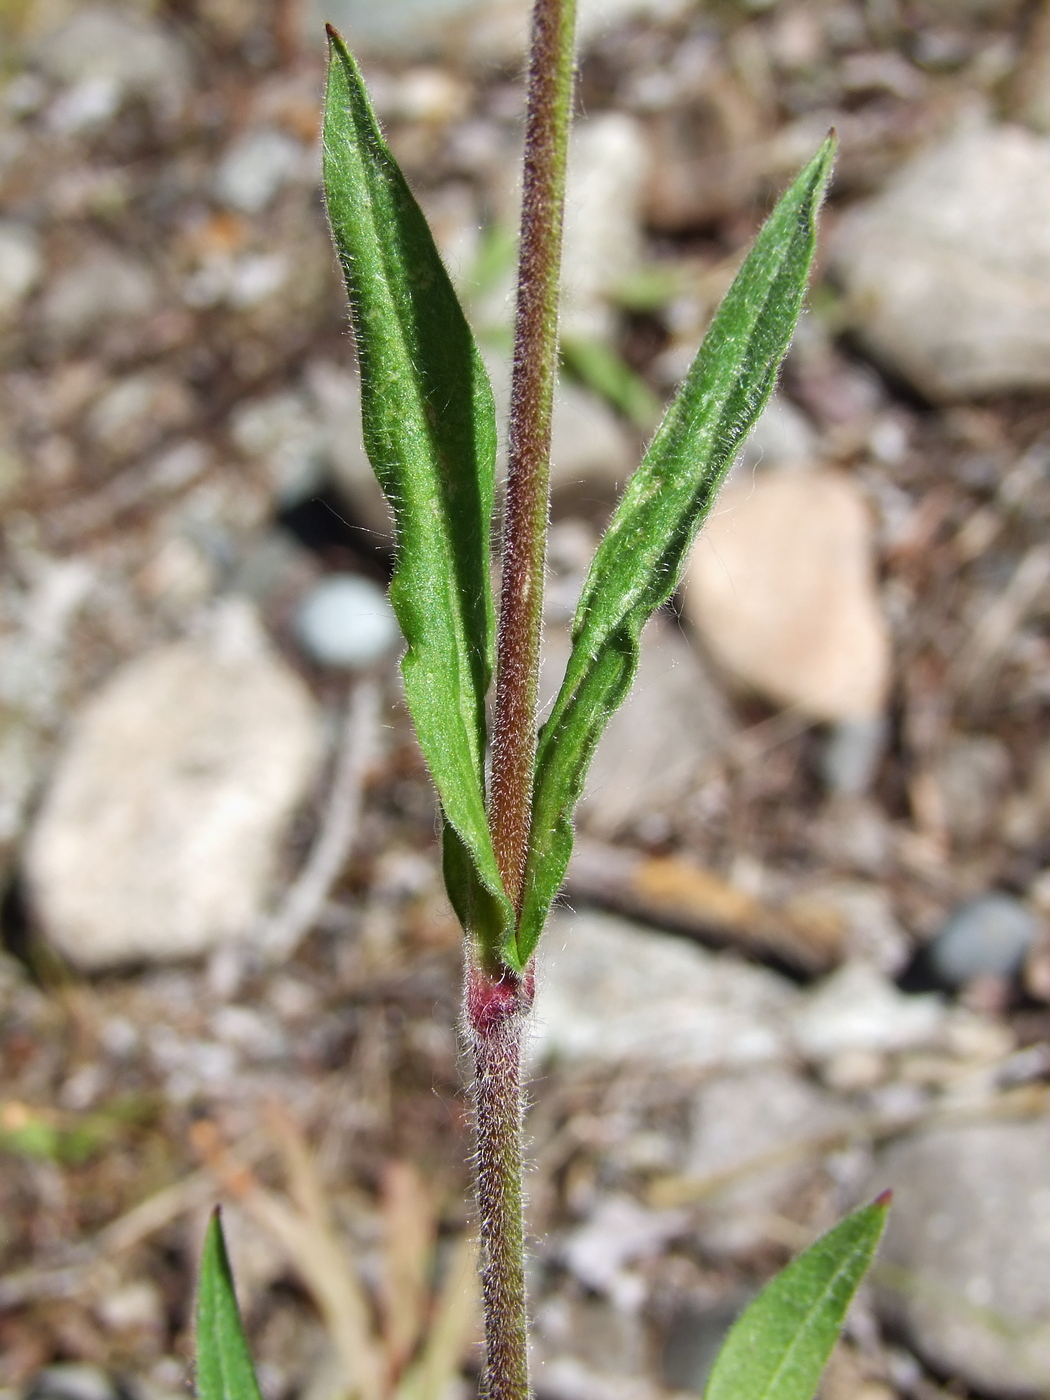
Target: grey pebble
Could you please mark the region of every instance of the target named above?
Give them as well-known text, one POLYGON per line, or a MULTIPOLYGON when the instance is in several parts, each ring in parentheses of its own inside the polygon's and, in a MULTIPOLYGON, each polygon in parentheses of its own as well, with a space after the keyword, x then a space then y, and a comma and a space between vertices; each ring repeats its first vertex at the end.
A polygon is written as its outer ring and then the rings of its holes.
POLYGON ((979 976, 1010 977, 1017 972, 1027 950, 1042 928, 1037 915, 1017 899, 1004 893, 994 892, 976 898, 956 909, 934 938, 929 948, 929 960, 932 970, 947 987, 959 987, 979 976))
POLYGON ((333 574, 322 580, 306 594, 296 615, 295 628, 298 641, 308 656, 320 665, 351 671, 368 668, 394 647, 399 635, 396 619, 385 593, 371 581, 353 574, 333 574))

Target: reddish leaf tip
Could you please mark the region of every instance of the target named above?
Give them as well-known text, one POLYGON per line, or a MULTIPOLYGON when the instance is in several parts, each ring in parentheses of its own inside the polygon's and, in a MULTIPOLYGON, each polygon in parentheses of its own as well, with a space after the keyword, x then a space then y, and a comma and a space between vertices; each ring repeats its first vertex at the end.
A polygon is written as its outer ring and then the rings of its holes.
POLYGON ((882 1209, 886 1209, 890 1206, 893 1197, 893 1193, 892 1189, 886 1189, 879 1194, 874 1200, 873 1205, 882 1209))

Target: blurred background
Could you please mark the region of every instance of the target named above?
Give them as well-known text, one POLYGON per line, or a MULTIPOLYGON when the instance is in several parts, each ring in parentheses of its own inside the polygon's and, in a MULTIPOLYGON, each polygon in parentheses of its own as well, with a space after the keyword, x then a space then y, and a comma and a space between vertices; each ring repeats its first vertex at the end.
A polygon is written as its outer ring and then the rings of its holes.
MULTIPOLYGON (((640 1400, 699 1391, 721 1335, 767 1275, 857 1201, 896 1187, 891 1233, 824 1383, 824 1400, 1050 1395, 1050 739, 1050 5, 1042 0, 584 0, 569 200, 544 689, 556 688, 574 602, 601 527, 774 196, 834 125, 842 143, 810 300, 778 389, 698 545, 674 604, 649 625, 637 688, 598 752, 567 889, 542 961, 530 1122, 535 1352, 540 1400, 640 1400)), ((221 1196, 265 1400, 466 1400, 479 1364, 466 1163, 471 1144, 456 1041, 460 937, 440 890, 434 801, 398 695, 396 628, 385 602, 390 524, 361 448, 354 354, 320 200, 318 137, 325 18, 359 52, 376 105, 466 303, 502 406, 507 394, 526 7, 522 0, 96 0, 0 2, 0 853, 4 950, 0 970, 0 1389, 2 1400, 170 1400, 188 1387, 194 1264, 208 1209, 221 1196)))

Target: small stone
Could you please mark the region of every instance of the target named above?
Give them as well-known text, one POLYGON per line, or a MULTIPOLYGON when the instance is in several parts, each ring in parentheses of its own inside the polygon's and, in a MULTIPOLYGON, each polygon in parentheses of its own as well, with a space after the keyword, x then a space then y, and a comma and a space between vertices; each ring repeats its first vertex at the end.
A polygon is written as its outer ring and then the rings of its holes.
POLYGON ((686 577, 685 612, 715 657, 734 677, 781 704, 796 706, 814 718, 834 721, 872 719, 882 712, 890 676, 889 638, 876 591, 872 556, 872 522, 862 493, 850 478, 835 472, 815 471, 765 474, 727 486, 692 553, 686 577))
POLYGON ((11 220, 1 220, 0 225, 0 318, 6 318, 12 314, 38 283, 43 269, 43 261, 37 236, 29 227, 11 220))
POLYGON ((309 156, 302 144, 283 132, 273 129, 266 128, 250 132, 233 143, 224 154, 216 171, 215 188, 219 199, 231 208, 245 214, 258 214, 269 205, 283 185, 303 176, 308 169, 313 174, 309 156))
POLYGON ((858 880, 839 880, 807 889, 807 902, 837 912, 843 920, 846 930, 845 946, 848 958, 870 964, 891 979, 902 971, 911 958, 912 948, 909 937, 895 916, 890 896, 885 886, 858 880))
POLYGON ((84 1363, 61 1363, 44 1368, 36 1374, 25 1391, 25 1400, 119 1400, 121 1389, 99 1368, 84 1363))
POLYGON ((596 912, 573 914, 559 910, 553 913, 541 956, 533 1057, 600 1067, 647 1064, 659 1068, 710 1069, 748 1065, 779 1059, 787 1055, 786 1021, 800 994, 787 980, 771 972, 705 950, 685 940, 596 912))
POLYGON ((317 710, 299 678, 267 648, 250 605, 238 600, 216 613, 209 636, 162 647, 123 666, 77 716, 27 843, 25 866, 29 891, 46 937, 76 967, 86 972, 136 961, 152 962, 194 955, 245 936, 262 914, 288 821, 311 787, 323 740, 317 710))
POLYGON ((1050 1387, 1050 1324, 1046 1302, 1050 1294, 1050 1188, 1047 1183, 1047 1162, 1050 1158, 1050 1119, 1040 1118, 1019 1122, 994 1122, 935 1128, 898 1141, 881 1153, 869 1190, 893 1188, 894 1198, 880 1257, 907 1275, 909 1287, 898 1290, 879 1288, 877 1306, 890 1325, 904 1328, 915 1350, 937 1371, 987 1395, 1012 1400, 1045 1396, 1050 1387))
POLYGON ((927 948, 930 968, 945 986, 955 988, 964 986, 975 978, 986 976, 1011 978, 1018 973, 1029 948, 1040 935, 1044 924, 1033 910, 1012 896, 999 892, 993 892, 974 899, 955 910, 927 948))
POLYGON ((995 825, 998 809, 1006 788, 1011 768, 1009 751, 1001 740, 987 735, 954 735, 947 739, 931 773, 945 829, 959 845, 971 846, 988 835, 995 825))
POLYGON ((395 646, 400 635, 396 619, 385 592, 367 579, 353 574, 332 574, 318 582, 302 600, 295 618, 296 635, 305 652, 319 665, 350 671, 364 670, 375 664, 395 646))
POLYGON ((44 328, 50 335, 64 343, 75 342, 96 333, 99 326, 144 317, 154 310, 158 301, 158 291, 154 277, 148 268, 136 258, 111 248, 99 248, 87 253, 83 258, 59 274, 50 282, 43 299, 41 311, 44 328))
POLYGON ((613 311, 608 299, 641 262, 641 199, 648 168, 647 149, 639 122, 623 113, 606 113, 577 123, 572 135, 565 220, 562 282, 564 289, 558 318, 563 335, 608 341, 614 330, 613 311))
POLYGON ((242 401, 231 414, 230 432, 236 446, 247 456, 259 459, 266 465, 274 490, 281 504, 298 502, 319 489, 323 477, 324 445, 321 429, 305 395, 294 390, 283 390, 265 398, 242 401))
POLYGON ((179 112, 188 90, 190 75, 188 56, 175 34, 139 7, 118 8, 95 4, 81 7, 63 27, 40 43, 38 59, 45 72, 83 94, 90 92, 97 94, 95 101, 108 103, 110 116, 128 96, 139 96, 168 115, 179 112))
POLYGON ((160 438, 188 425, 194 414, 194 402, 184 384, 174 377, 157 372, 142 372, 119 380, 93 405, 86 419, 87 430, 95 445, 118 457, 125 457, 142 452, 155 445, 160 438))
POLYGON ((806 994, 792 1018, 793 1037, 802 1056, 813 1061, 829 1060, 850 1049, 886 1053, 937 1046, 945 1029, 947 1012, 940 999, 932 995, 913 995, 900 992, 887 978, 866 962, 848 962, 806 994))
POLYGON ((124 1284, 105 1293, 96 1306, 96 1312, 106 1328, 113 1332, 143 1331, 160 1333, 165 1319, 164 1302, 158 1287, 147 1279, 139 1279, 124 1284))
POLYGON ((838 797, 861 798, 867 794, 874 780, 887 740, 888 728, 884 715, 843 719, 833 726, 827 737, 822 757, 823 776, 830 795, 838 797))
POLYGON ((933 400, 1046 388, 1050 383, 1050 141, 1018 127, 1003 126, 963 131, 904 166, 881 193, 846 213, 834 235, 833 264, 862 337, 875 354, 933 400))
POLYGON ((632 1197, 617 1193, 601 1198, 587 1221, 572 1232, 563 1247, 563 1259, 570 1273, 589 1289, 607 1296, 625 1313, 635 1312, 644 1300, 647 1290, 644 1278, 626 1266, 658 1255, 669 1239, 683 1232, 688 1222, 688 1214, 677 1210, 655 1211, 639 1204, 632 1197))

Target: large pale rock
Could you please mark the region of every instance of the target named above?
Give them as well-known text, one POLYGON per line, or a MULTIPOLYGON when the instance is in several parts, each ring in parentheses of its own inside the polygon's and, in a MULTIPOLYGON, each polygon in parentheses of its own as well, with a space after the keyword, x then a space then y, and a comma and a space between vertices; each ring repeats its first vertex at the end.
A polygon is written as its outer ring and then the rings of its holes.
MULTIPOLYGON (((584 798, 577 813, 582 827, 589 833, 609 839, 664 823, 695 791, 717 753, 728 739, 732 728, 725 701, 680 629, 665 616, 656 616, 643 633, 638 675, 627 699, 611 718, 589 768, 584 798)), ((568 628, 548 629, 541 684, 544 701, 553 701, 569 656, 568 628)))
POLYGON ((611 1067, 628 1062, 666 1069, 703 1070, 759 1064, 789 1055, 787 1020, 799 994, 786 979, 728 956, 711 953, 680 938, 646 929, 622 919, 594 912, 575 914, 559 910, 552 915, 541 956, 534 1047, 536 1058, 553 1057, 565 1063, 611 1067))
POLYGON ((850 211, 838 227, 833 244, 833 269, 843 284, 855 322, 871 350, 933 400, 1046 388, 1050 383, 1050 140, 1014 126, 968 130, 922 155, 902 169, 882 193, 850 211))
POLYGON ((895 1143, 881 1155, 873 1187, 894 1189, 894 1200, 880 1257, 900 1271, 907 1286, 892 1290, 893 1274, 880 1298, 880 1309, 897 1326, 903 1325, 916 1349, 939 1371, 958 1378, 981 1393, 1001 1397, 1035 1397, 1050 1394, 1050 1185, 1046 1169, 1050 1156, 1050 1118, 1029 1121, 976 1123, 933 1129, 895 1143))
POLYGON ((562 334, 607 340, 614 330, 614 317, 608 298, 641 261, 641 200, 648 169, 648 152, 639 122, 622 113, 604 113, 579 123, 574 130, 570 149, 568 191, 566 204, 562 278, 563 290, 559 317, 562 334))
POLYGON ((85 707, 75 723, 27 845, 26 870, 32 899, 46 936, 72 964, 87 971, 139 960, 151 961, 190 956, 245 934, 262 913, 287 821, 308 790, 318 766, 322 742, 318 713, 302 682, 267 648, 248 604, 229 604, 206 637, 165 646, 124 666, 85 707))
POLYGON ((737 679, 783 705, 793 705, 821 720, 856 719, 881 712, 890 676, 889 637, 876 592, 872 558, 871 520, 861 492, 849 477, 824 470, 764 475, 732 482, 723 493, 694 550, 687 570, 685 611, 714 656, 737 679))

